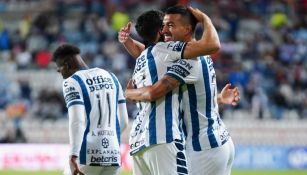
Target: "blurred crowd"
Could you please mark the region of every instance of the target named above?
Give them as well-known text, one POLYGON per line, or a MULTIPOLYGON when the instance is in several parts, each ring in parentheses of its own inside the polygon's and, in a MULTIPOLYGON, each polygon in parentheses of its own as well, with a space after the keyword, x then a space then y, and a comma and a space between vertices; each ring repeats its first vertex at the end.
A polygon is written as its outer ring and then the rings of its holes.
MULTIPOLYGON (((265 118, 282 119, 287 115, 286 111, 294 111, 296 118, 307 118, 307 4, 307 0, 217 0, 213 1, 209 0, 104 0, 12 0, 10 1, 0 1, 0 64, 9 63, 14 64, 14 71, 37 70, 55 70, 51 61, 52 51, 61 43, 67 42, 77 45, 81 50, 82 56, 90 67, 101 67, 113 72, 117 75, 124 89, 134 68, 134 59, 128 54, 117 40, 117 31, 129 21, 133 22, 140 13, 146 10, 153 9, 165 10, 169 6, 177 4, 190 5, 204 11, 212 20, 218 32, 223 48, 216 54, 212 55, 215 65, 219 91, 228 82, 239 87, 241 94, 241 102, 237 107, 221 106, 221 113, 236 110, 248 111, 253 117, 261 119, 265 118)), ((38 118, 55 120, 64 116, 66 112, 61 90, 32 89, 31 82, 24 81, 13 81, 6 77, 6 70, 0 70, 0 109, 12 118, 19 118, 29 111, 38 118), (24 108, 16 113, 9 112, 10 107, 22 103, 24 108), (36 96, 32 95, 33 90, 38 91, 36 96)), ((134 117, 135 109, 133 104, 128 103, 129 117, 134 117)), ((203 29, 199 28, 196 33, 196 37, 201 35, 203 29)), ((132 33, 133 38, 139 39, 134 29, 132 33)), ((18 128, 18 121, 15 126, 18 128)))

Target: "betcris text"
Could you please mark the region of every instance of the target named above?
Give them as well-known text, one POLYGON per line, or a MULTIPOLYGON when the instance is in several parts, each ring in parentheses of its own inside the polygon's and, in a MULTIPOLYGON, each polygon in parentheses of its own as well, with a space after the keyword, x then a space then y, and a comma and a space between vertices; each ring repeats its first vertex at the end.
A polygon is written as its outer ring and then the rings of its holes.
POLYGON ((112 162, 116 163, 118 160, 118 158, 114 156, 98 156, 100 157, 95 156, 91 156, 91 162, 94 163, 108 163, 112 162))
POLYGON ((113 89, 114 87, 113 83, 111 79, 111 78, 99 76, 95 76, 95 77, 87 79, 86 78, 86 83, 88 86, 90 90, 90 92, 91 92, 103 89, 113 89))

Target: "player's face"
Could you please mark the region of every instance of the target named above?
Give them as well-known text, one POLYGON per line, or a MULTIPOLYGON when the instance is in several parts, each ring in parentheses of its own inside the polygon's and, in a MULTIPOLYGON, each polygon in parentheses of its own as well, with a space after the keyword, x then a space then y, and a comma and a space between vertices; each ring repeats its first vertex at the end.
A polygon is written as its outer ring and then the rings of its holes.
POLYGON ((160 31, 159 34, 159 38, 158 42, 164 42, 165 41, 164 36, 162 33, 162 31, 160 31))
POLYGON ((183 21, 180 14, 166 14, 164 17, 163 21, 163 25, 162 34, 164 35, 164 39, 166 42, 169 41, 185 41, 186 35, 187 26, 183 21))
POLYGON ((70 76, 67 63, 63 60, 61 59, 57 59, 56 62, 57 68, 57 72, 61 73, 62 77, 65 79, 69 77, 70 76))

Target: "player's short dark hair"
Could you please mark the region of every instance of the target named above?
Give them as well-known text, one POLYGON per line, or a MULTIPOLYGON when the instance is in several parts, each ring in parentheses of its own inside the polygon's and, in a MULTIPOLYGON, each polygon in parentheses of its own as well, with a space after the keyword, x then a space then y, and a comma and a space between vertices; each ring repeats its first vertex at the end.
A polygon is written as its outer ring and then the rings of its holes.
POLYGON ((55 61, 58 59, 65 59, 73 57, 76 55, 80 54, 80 49, 77 47, 73 45, 69 44, 64 44, 60 46, 54 51, 52 60, 55 61))
POLYGON ((165 14, 179 14, 191 24, 192 28, 192 32, 194 32, 197 24, 197 20, 194 16, 187 8, 187 7, 181 5, 177 5, 175 6, 169 7, 165 12, 165 14))
POLYGON ((157 35, 157 34, 161 29, 163 24, 163 20, 164 14, 160 11, 155 10, 151 10, 145 12, 138 17, 137 20, 135 27, 137 32, 144 41, 149 42, 153 42, 155 39, 157 35))

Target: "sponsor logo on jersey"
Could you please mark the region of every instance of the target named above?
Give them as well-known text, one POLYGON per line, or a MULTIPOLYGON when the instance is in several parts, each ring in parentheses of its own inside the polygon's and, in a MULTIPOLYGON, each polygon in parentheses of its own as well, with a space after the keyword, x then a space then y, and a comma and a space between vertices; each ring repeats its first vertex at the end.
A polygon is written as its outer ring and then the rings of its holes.
POLYGON ((117 162, 118 160, 118 158, 114 156, 98 156, 100 157, 95 156, 91 156, 91 162, 94 163, 98 163, 113 162, 117 162))
POLYGON ((211 56, 206 56, 206 60, 210 73, 213 69, 214 72, 213 62, 211 58, 211 56))
POLYGON ((194 67, 187 61, 182 59, 177 59, 179 60, 174 61, 174 63, 179 64, 185 68, 189 70, 190 70, 194 67))
POLYGON ((138 118, 134 120, 136 121, 134 122, 137 122, 135 125, 133 132, 131 132, 130 137, 133 138, 140 134, 141 134, 146 130, 148 130, 148 126, 145 126, 145 128, 142 127, 142 124, 144 124, 141 119, 142 118, 138 118))
POLYGON ((143 138, 142 140, 134 142, 135 143, 130 144, 130 148, 131 150, 135 148, 137 148, 144 145, 145 144, 145 140, 143 138))
POLYGON ((230 136, 229 132, 226 130, 224 130, 224 131, 220 136, 221 141, 228 140, 228 139, 230 136))
POLYGON ((120 151, 115 149, 114 150, 106 149, 100 150, 102 149, 88 149, 87 152, 87 154, 96 154, 94 155, 101 154, 99 155, 104 154, 106 154, 111 155, 109 154, 114 155, 119 155, 120 153, 120 151))
POLYGON ((86 79, 86 83, 89 87, 90 91, 91 92, 103 89, 114 89, 113 84, 111 78, 101 76, 101 75, 97 76, 94 76, 96 77, 86 79))
POLYGON ((72 92, 68 94, 65 96, 66 105, 67 104, 72 101, 78 99, 80 99, 80 96, 79 92, 72 92))
POLYGON ((64 89, 64 91, 65 93, 74 92, 76 91, 74 87, 68 87, 64 89))
POLYGON ((174 51, 179 52, 182 50, 185 43, 183 42, 170 42, 167 47, 167 49, 170 49, 174 51))
POLYGON ((146 60, 145 55, 141 55, 141 57, 137 58, 135 67, 133 75, 134 74, 135 74, 143 69, 146 65, 146 60))
POLYGON ((172 66, 168 68, 168 72, 173 72, 177 74, 182 77, 187 77, 190 73, 190 72, 186 70, 186 69, 179 65, 172 65, 172 66))

